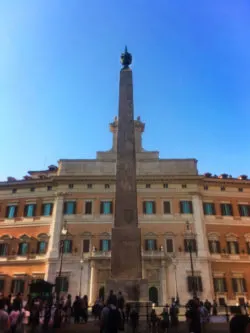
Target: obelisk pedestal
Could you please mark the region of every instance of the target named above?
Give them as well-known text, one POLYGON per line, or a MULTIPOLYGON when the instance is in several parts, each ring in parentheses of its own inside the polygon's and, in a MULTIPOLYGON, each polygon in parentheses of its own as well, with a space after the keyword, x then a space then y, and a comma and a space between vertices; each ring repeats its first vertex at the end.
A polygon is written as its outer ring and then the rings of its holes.
POLYGON ((106 292, 112 290, 116 293, 120 290, 123 294, 126 301, 135 302, 146 302, 148 299, 148 285, 147 280, 142 279, 141 237, 141 232, 138 226, 137 197, 136 168, 135 134, 134 127, 133 94, 133 88, 132 71, 129 67, 132 61, 132 56, 125 50, 121 57, 121 62, 123 66, 120 72, 119 97, 119 112, 118 123, 117 146, 116 185, 116 193, 114 226, 112 230, 111 257, 111 279, 107 281, 106 292))

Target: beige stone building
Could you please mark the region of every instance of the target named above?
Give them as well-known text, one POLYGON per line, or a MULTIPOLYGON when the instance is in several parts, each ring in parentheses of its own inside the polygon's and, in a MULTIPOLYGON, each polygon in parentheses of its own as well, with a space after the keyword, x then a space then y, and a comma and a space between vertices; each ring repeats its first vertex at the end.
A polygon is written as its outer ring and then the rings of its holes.
MULTIPOLYGON (((144 125, 139 118, 135 120, 137 163, 138 212, 142 238, 143 277, 149 280, 149 297, 153 301, 163 305, 178 294, 182 304, 192 296, 192 289, 190 283, 191 272, 190 257, 186 242, 191 241, 193 249, 193 259, 198 295, 203 299, 217 299, 233 304, 243 300, 249 300, 250 248, 250 183, 244 175, 236 179, 225 175, 213 177, 209 174, 198 175, 196 159, 160 159, 157 151, 145 151, 142 146, 142 136, 144 125), (190 225, 190 230, 185 226, 188 220, 190 225)), ((113 221, 115 185, 117 125, 117 118, 109 125, 113 136, 112 148, 105 152, 98 152, 95 160, 60 160, 57 166, 50 166, 48 170, 32 171, 20 181, 10 177, 6 182, 0 183, 0 290, 6 293, 28 292, 28 286, 31 280, 43 277, 53 283, 61 270, 60 279, 57 279, 65 293, 78 294, 88 294, 91 303, 102 293, 110 273, 110 262, 111 230, 113 221), (68 230, 66 235, 60 234, 63 228, 68 230), (61 261, 61 251, 64 255, 61 261), (64 246, 60 246, 62 239, 64 246)))

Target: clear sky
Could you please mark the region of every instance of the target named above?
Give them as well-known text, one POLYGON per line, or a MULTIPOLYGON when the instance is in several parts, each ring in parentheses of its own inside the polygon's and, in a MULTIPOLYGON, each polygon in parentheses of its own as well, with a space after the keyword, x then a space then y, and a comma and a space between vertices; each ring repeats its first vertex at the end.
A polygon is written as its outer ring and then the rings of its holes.
POLYGON ((161 158, 197 158, 199 172, 228 173, 234 176, 250 173, 250 0, 123 0, 0 0, 0 180, 5 180, 7 176, 22 178, 28 170, 40 170, 62 158, 95 158, 96 150, 108 150, 112 145, 108 125, 118 113, 118 85, 120 65, 119 58, 126 43, 133 56, 135 117, 140 115, 146 126, 143 138, 144 149, 159 150, 161 158))

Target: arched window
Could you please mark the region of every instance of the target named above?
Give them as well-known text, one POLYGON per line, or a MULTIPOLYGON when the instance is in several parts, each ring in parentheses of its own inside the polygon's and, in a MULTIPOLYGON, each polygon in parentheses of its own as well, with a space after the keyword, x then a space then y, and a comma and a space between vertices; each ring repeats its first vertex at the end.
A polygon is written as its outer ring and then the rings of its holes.
POLYGON ((105 289, 103 285, 99 290, 99 298, 103 300, 104 300, 105 296, 105 289))
POLYGON ((23 256, 27 255, 29 251, 29 249, 30 237, 24 234, 20 238, 20 240, 18 248, 18 255, 23 256))
POLYGON ((106 252, 111 251, 111 235, 108 233, 104 233, 100 235, 100 251, 106 252))
POLYGON ((11 236, 7 235, 4 235, 0 237, 0 257, 4 257, 8 255, 10 244, 11 238, 12 240, 11 236))
POLYGON ((47 252, 49 237, 47 234, 43 233, 37 236, 38 241, 37 244, 37 248, 36 253, 42 255, 40 254, 45 254, 47 252))
POLYGON ((156 251, 158 247, 157 246, 157 235, 153 233, 147 233, 145 236, 145 251, 156 251))
POLYGON ((238 239, 237 235, 230 233, 232 234, 228 234, 226 235, 227 245, 227 252, 230 254, 234 254, 232 255, 239 254, 239 246, 238 239))
POLYGON ((208 240, 209 250, 211 254, 216 254, 221 253, 221 250, 219 238, 219 234, 217 233, 209 233, 208 236, 208 240))
POLYGON ((158 289, 154 286, 153 286, 149 288, 149 301, 150 301, 155 304, 158 305, 158 289))
POLYGON ((250 254, 250 234, 246 234, 244 235, 246 242, 247 253, 250 254))

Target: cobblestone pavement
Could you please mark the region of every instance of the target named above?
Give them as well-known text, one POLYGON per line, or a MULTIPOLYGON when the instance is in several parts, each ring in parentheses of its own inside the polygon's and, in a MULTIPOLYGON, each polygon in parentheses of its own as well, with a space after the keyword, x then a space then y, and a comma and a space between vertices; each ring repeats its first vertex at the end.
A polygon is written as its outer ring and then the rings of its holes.
MULTIPOLYGON (((98 324, 93 322, 90 322, 86 324, 70 324, 69 326, 65 327, 62 329, 60 329, 60 332, 65 333, 85 333, 83 332, 90 333, 99 333, 100 329, 98 324)), ((229 333, 228 325, 227 324, 223 324, 213 323, 214 324, 209 324, 209 325, 206 330, 206 333, 229 333)), ((185 323, 181 323, 179 327, 178 328, 170 329, 168 333, 186 333, 188 332, 187 327, 185 323)), ((137 333, 156 333, 158 332, 153 332, 147 327, 146 323, 141 323, 137 333)), ((127 326, 124 333, 131 333, 131 329, 127 326)))

